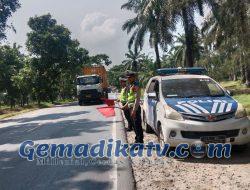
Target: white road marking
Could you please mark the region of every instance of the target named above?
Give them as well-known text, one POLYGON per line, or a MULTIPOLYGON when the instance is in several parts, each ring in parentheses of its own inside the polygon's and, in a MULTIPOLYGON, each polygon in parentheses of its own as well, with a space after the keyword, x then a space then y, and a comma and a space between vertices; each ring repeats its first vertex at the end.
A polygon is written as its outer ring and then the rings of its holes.
POLYGON ((39 128, 44 124, 39 123, 38 126, 31 129, 29 129, 23 132, 31 132, 37 129, 38 128, 39 128))
MULTIPOLYGON (((111 177, 112 180, 113 178, 114 185, 112 189, 117 190, 117 188, 118 184, 117 186, 118 181, 117 181, 118 179, 117 168, 118 170, 117 166, 116 161, 117 163, 117 158, 115 156, 115 150, 113 147, 113 154, 112 159, 114 164, 113 173, 111 177)), ((117 123, 116 118, 115 116, 113 120, 112 130, 112 134, 113 142, 114 142, 118 139, 116 139, 117 137, 116 132, 117 128, 116 121, 117 123)))

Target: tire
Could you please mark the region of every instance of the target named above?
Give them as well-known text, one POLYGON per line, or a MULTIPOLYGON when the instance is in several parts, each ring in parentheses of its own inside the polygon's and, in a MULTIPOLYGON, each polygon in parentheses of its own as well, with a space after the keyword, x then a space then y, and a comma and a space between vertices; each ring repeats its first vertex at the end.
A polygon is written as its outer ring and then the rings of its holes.
POLYGON ((158 132, 157 136, 158 138, 158 142, 161 146, 162 147, 163 147, 165 143, 163 134, 160 122, 157 127, 158 127, 158 132))
POLYGON ((148 125, 146 119, 145 112, 143 112, 143 127, 146 133, 153 133, 153 131, 150 125, 148 125))
POLYGON ((233 146, 233 148, 235 152, 240 152, 238 153, 243 152, 244 152, 248 149, 248 145, 246 144, 242 145, 237 145, 233 146))
POLYGON ((83 101, 81 100, 78 101, 79 106, 83 106, 83 101))

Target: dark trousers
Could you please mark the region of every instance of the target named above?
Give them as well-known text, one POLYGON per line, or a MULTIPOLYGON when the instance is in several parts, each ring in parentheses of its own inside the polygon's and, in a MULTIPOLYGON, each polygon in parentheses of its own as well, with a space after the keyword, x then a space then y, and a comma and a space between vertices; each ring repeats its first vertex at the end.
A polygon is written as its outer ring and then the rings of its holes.
POLYGON ((135 140, 136 143, 143 143, 143 131, 142 126, 141 111, 141 107, 139 106, 137 110, 136 115, 134 119, 132 119, 133 123, 133 128, 135 132, 136 135, 135 140))
MULTIPOLYGON (((124 110, 123 110, 125 117, 128 123, 128 129, 131 129, 132 131, 133 127, 133 122, 131 117, 130 110, 128 109, 124 110)), ((123 106, 125 105, 124 103, 123 106)))

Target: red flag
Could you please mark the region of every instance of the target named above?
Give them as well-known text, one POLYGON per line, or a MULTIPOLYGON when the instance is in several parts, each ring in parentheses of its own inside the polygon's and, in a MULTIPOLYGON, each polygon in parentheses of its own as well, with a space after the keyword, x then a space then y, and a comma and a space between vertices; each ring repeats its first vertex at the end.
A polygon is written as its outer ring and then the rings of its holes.
POLYGON ((115 112, 114 107, 100 107, 96 109, 98 109, 98 110, 103 116, 108 117, 114 117, 115 116, 115 112))
POLYGON ((105 103, 106 104, 109 106, 114 106, 115 104, 115 100, 111 99, 103 99, 103 100, 105 103))

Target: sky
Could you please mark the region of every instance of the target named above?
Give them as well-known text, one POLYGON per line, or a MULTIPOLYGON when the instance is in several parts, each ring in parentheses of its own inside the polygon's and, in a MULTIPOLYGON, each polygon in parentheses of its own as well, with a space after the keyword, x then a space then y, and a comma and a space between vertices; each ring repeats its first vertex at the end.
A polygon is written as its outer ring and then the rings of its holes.
MULTIPOLYGON (((81 46, 89 50, 91 55, 102 53, 109 55, 113 63, 112 65, 117 64, 121 64, 125 57, 127 50, 129 35, 121 30, 122 25, 128 18, 132 18, 133 14, 125 10, 121 10, 121 5, 127 0, 52 0, 20 0, 21 6, 8 21, 13 24, 16 30, 16 33, 11 30, 7 30, 7 38, 6 43, 13 44, 15 42, 23 47, 23 52, 27 52, 25 48, 25 43, 27 39, 27 34, 30 30, 27 24, 30 17, 43 15, 49 13, 57 20, 58 24, 62 24, 68 28, 72 33, 72 38, 76 39, 80 42, 81 46)), ((153 49, 149 48, 148 44, 145 44, 144 52, 153 56, 153 49)), ((202 21, 202 17, 196 17, 196 22, 200 25, 202 21)), ((177 32, 182 33, 183 31, 180 23, 177 32)))

